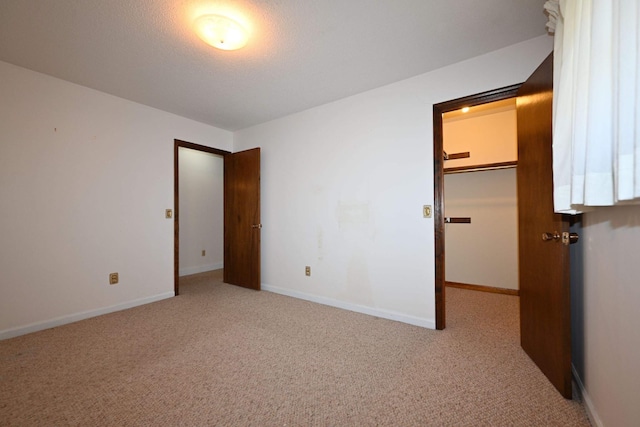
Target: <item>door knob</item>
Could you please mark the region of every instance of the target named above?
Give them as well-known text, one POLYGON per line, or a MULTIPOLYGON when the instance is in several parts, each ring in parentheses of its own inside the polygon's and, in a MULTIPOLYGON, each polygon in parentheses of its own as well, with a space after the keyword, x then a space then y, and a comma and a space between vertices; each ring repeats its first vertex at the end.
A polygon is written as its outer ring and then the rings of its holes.
POLYGON ((579 239, 579 235, 578 234, 573 232, 569 233, 570 232, 563 232, 562 235, 562 241, 565 245, 577 243, 579 239))
POLYGON ((560 241, 565 245, 573 244, 579 241, 579 234, 575 233, 564 232, 561 234, 556 231, 552 232, 548 232, 542 233, 542 240, 545 241, 560 241))
POLYGON ((561 239, 561 234, 556 231, 552 232, 554 233, 548 232, 546 232, 542 233, 542 240, 545 241, 556 240, 556 241, 561 239))
POLYGON ((262 228, 262 224, 253 224, 251 227, 253 228, 260 229, 262 228))

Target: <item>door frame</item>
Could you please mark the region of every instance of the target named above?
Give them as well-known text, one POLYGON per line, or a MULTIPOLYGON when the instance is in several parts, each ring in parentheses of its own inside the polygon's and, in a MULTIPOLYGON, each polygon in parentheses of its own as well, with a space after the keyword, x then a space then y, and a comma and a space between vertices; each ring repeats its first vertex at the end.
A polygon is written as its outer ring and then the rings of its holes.
POLYGON ((174 212, 173 216, 174 222, 174 290, 175 296, 179 296, 179 231, 180 229, 179 222, 179 147, 186 148, 202 152, 224 156, 232 153, 228 151, 201 145, 185 141, 174 139, 174 212))
POLYGON ((433 132, 434 192, 434 205, 433 209, 434 227, 435 265, 435 303, 436 329, 441 330, 446 327, 445 304, 445 237, 444 233, 445 227, 444 216, 444 160, 443 137, 443 125, 442 114, 463 108, 516 97, 518 91, 522 83, 509 86, 456 99, 433 105, 433 132))

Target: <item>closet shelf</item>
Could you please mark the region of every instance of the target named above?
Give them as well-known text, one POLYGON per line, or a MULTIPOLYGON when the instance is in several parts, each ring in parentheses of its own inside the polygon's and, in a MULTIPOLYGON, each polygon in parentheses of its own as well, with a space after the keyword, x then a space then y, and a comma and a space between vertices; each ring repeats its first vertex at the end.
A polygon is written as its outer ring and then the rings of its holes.
POLYGON ((501 162, 485 164, 473 165, 454 167, 444 168, 444 174, 462 173, 479 171, 492 170, 504 169, 517 167, 517 161, 510 161, 508 162, 501 162))

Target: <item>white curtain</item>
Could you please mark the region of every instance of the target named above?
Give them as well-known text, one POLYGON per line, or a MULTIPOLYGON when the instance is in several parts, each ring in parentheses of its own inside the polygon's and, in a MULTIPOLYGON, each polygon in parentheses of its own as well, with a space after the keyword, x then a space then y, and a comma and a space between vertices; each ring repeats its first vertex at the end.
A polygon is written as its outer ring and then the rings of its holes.
POLYGON ((550 17, 549 27, 552 31, 555 25, 554 58, 554 109, 553 116, 554 200, 556 212, 578 213, 590 206, 605 206, 640 202, 640 51, 640 0, 550 0, 544 5, 550 17))

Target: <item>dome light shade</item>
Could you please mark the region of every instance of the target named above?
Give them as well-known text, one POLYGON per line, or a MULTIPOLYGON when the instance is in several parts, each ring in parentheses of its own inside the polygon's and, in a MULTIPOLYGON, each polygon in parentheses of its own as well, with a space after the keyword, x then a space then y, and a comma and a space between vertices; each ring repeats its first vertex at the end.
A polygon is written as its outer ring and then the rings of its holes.
POLYGON ((196 19, 195 23, 195 30, 199 37, 208 44, 216 48, 224 50, 236 50, 245 46, 248 40, 248 33, 240 24, 233 20, 224 16, 218 15, 204 15, 196 19))

